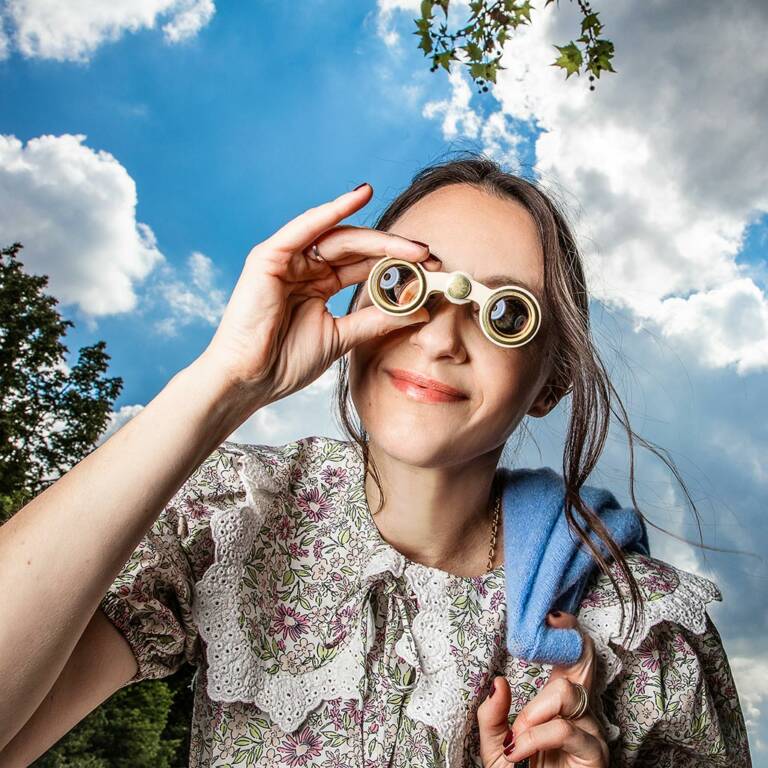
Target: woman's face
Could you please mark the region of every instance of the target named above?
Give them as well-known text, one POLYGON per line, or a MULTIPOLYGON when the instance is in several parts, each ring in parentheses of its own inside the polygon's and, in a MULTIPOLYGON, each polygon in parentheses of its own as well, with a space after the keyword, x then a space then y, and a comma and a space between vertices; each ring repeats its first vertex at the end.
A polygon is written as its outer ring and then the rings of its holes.
MULTIPOLYGON (((349 385, 353 402, 372 443, 394 457, 417 466, 443 466, 468 460, 501 447, 526 413, 539 416, 549 410, 545 383, 550 371, 545 354, 548 317, 542 316, 542 325, 534 339, 522 347, 505 350, 487 339, 479 326, 476 303, 454 304, 444 296, 433 298, 430 321, 397 330, 354 347, 349 354, 349 385), (447 402, 425 402, 397 385, 390 372, 396 368, 436 379, 463 392, 464 398, 447 402)), ((408 209, 388 231, 426 243, 442 261, 435 266, 423 265, 430 271, 464 271, 483 284, 491 275, 507 275, 511 278, 498 285, 522 282, 531 287, 539 298, 543 295, 543 255, 535 224, 529 213, 517 202, 496 197, 465 184, 453 184, 428 194, 408 209)), ((372 304, 365 285, 358 297, 358 309, 372 304)))

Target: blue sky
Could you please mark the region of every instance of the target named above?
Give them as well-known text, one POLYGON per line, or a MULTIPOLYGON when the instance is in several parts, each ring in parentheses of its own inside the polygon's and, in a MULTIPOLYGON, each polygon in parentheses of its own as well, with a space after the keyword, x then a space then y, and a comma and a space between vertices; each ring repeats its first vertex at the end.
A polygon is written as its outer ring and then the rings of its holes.
MULTIPOLYGON (((757 1, 745 4, 738 18, 722 19, 714 0, 692 10, 669 3, 650 10, 625 0, 601 12, 617 51, 616 75, 604 75, 590 94, 586 82, 553 69, 554 47, 576 37, 578 16, 569 7, 533 14, 534 23, 510 44, 506 71, 491 92, 480 97, 459 70, 432 73, 412 34, 414 13, 407 0, 373 3, 307 2, 299 15, 284 3, 233 4, 191 3, 194 29, 179 41, 161 27, 183 22, 180 0, 161 0, 139 21, 113 16, 110 29, 94 27, 86 5, 70 12, 67 37, 53 19, 35 18, 35 1, 15 15, 0 3, 0 230, 3 242, 24 241, 22 260, 30 271, 47 274, 63 315, 77 323, 66 338, 72 364, 78 348, 104 338, 111 358, 110 374, 125 379, 109 434, 131 417, 207 346, 249 248, 302 211, 368 180, 375 187, 372 202, 348 222, 367 226, 419 168, 456 148, 483 149, 522 173, 534 172, 559 195, 572 214, 588 267, 595 338, 638 432, 671 452, 700 505, 706 544, 764 553, 766 549, 768 312, 766 270, 768 191, 764 137, 768 74, 762 51, 766 12, 757 1), (700 44, 703 34, 723 41, 715 56, 700 44)), ((755 765, 768 764, 768 669, 766 563, 748 556, 703 552, 652 530, 653 554, 718 582, 725 600, 710 609, 725 641, 749 722, 755 765)), ((329 414, 331 370, 310 387, 254 415, 232 439, 276 444, 310 434, 340 435, 329 414)), ((651 518, 681 536, 696 537, 691 516, 668 470, 638 448, 637 488, 651 518)), ((560 407, 543 422, 529 424, 535 439, 524 444, 515 463, 560 467, 566 415, 560 407)), ((626 440, 615 425, 594 481, 608 486, 628 505, 626 440)), ((334 315, 345 310, 349 289, 329 302, 334 315)))

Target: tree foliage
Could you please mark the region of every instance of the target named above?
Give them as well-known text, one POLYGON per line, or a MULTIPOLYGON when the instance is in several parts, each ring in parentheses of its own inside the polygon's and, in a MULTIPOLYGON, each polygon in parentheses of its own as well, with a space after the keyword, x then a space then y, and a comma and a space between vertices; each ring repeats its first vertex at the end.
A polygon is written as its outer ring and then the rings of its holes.
MULTIPOLYGON (((466 65, 473 80, 479 87, 479 92, 488 92, 488 82, 496 83, 497 70, 506 69, 500 64, 504 45, 518 25, 531 23, 530 12, 535 6, 528 0, 474 0, 469 3, 470 16, 466 23, 450 33, 447 24, 450 0, 422 0, 420 17, 415 22, 420 40, 418 48, 432 58, 431 72, 441 67, 450 72, 450 61, 460 61, 466 65), (444 21, 439 23, 434 12, 436 7, 443 11, 444 21)), ((567 79, 573 74, 581 74, 582 68, 589 73, 590 90, 596 90, 593 82, 604 71, 616 72, 612 66, 614 47, 612 42, 599 36, 603 28, 598 12, 594 12, 586 0, 576 0, 583 15, 580 37, 562 46, 555 45, 560 54, 552 64, 565 70, 567 79)), ((555 1, 559 8, 559 0, 545 0, 545 8, 555 1)))
POLYGON ((48 277, 25 274, 18 256, 22 246, 17 243, 0 251, 0 496, 3 500, 0 519, 5 519, 39 493, 87 455, 107 426, 112 405, 122 388, 122 378, 104 378, 109 358, 103 341, 80 349, 78 362, 66 373, 65 359, 68 349, 59 339, 73 323, 60 317, 56 309, 57 299, 42 292, 48 282, 48 277))
MULTIPOLYGON (((0 487, 0 524, 11 516, 91 452, 107 426, 115 399, 122 388, 122 378, 105 378, 109 358, 103 341, 80 349, 77 363, 67 373, 65 359, 68 350, 60 339, 74 323, 62 319, 56 309, 57 299, 42 292, 49 278, 27 274, 18 258, 22 246, 17 243, 0 251, 0 487)), ((45 768, 184 768, 188 763, 188 746, 192 704, 190 685, 193 669, 187 665, 167 679, 145 681, 122 688, 85 718, 32 765, 45 768)))

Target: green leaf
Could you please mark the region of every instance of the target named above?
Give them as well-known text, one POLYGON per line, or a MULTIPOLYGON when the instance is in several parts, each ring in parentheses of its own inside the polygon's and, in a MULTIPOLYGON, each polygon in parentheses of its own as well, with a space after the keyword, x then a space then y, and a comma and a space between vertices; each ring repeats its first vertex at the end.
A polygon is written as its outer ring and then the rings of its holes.
POLYGON ((551 66, 559 66, 565 69, 567 73, 566 79, 575 72, 578 73, 582 63, 582 54, 574 43, 572 42, 565 46, 554 46, 560 51, 561 55, 551 66))
POLYGON ((472 77, 476 79, 482 77, 485 72, 485 64, 481 63, 471 63, 470 66, 470 73, 472 77))
POLYGON ((517 10, 519 16, 524 16, 529 22, 531 21, 530 16, 530 12, 532 7, 529 1, 527 0, 517 10))
POLYGON ((596 13, 591 13, 586 15, 582 21, 581 29, 582 33, 585 32, 589 29, 595 29, 595 34, 599 34, 602 26, 596 13))
POLYGON ((345 545, 349 542, 350 538, 350 532, 348 528, 345 528, 342 532, 339 538, 340 545, 345 545))
POLYGON ((473 42, 469 42, 462 48, 468 53, 471 61, 478 61, 482 59, 483 53, 481 49, 477 44, 473 42))

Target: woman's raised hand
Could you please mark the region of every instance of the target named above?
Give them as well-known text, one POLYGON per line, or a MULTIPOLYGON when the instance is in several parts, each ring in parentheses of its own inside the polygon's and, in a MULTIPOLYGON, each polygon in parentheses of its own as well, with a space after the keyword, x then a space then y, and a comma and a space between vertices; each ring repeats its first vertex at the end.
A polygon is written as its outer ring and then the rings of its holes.
POLYGON ((419 263, 429 257, 429 249, 404 237, 368 228, 336 225, 368 202, 372 195, 372 186, 365 184, 330 201, 309 209, 286 224, 267 239, 252 248, 214 336, 200 358, 214 371, 236 385, 246 402, 253 402, 257 407, 280 399, 308 385, 355 345, 398 328, 427 320, 429 316, 425 308, 409 316, 393 317, 369 306, 340 317, 334 317, 326 307, 326 301, 341 289, 366 280, 374 264, 386 255, 419 263), (317 243, 323 261, 314 260, 311 245, 317 243))
MULTIPOLYGON (((546 684, 518 713, 511 728, 507 725, 512 694, 505 676, 494 677, 495 689, 480 706, 477 713, 480 739, 480 755, 484 768, 499 768, 528 758, 530 768, 607 768, 609 761, 609 751, 601 729, 589 706, 582 717, 571 720, 565 718, 576 711, 580 701, 577 683, 584 685, 592 698, 595 653, 592 639, 582 631, 583 651, 581 658, 573 665, 554 667, 546 684)), ((556 617, 550 614, 547 618, 549 625, 560 628, 578 628, 578 621, 572 613, 561 613, 556 617)))

